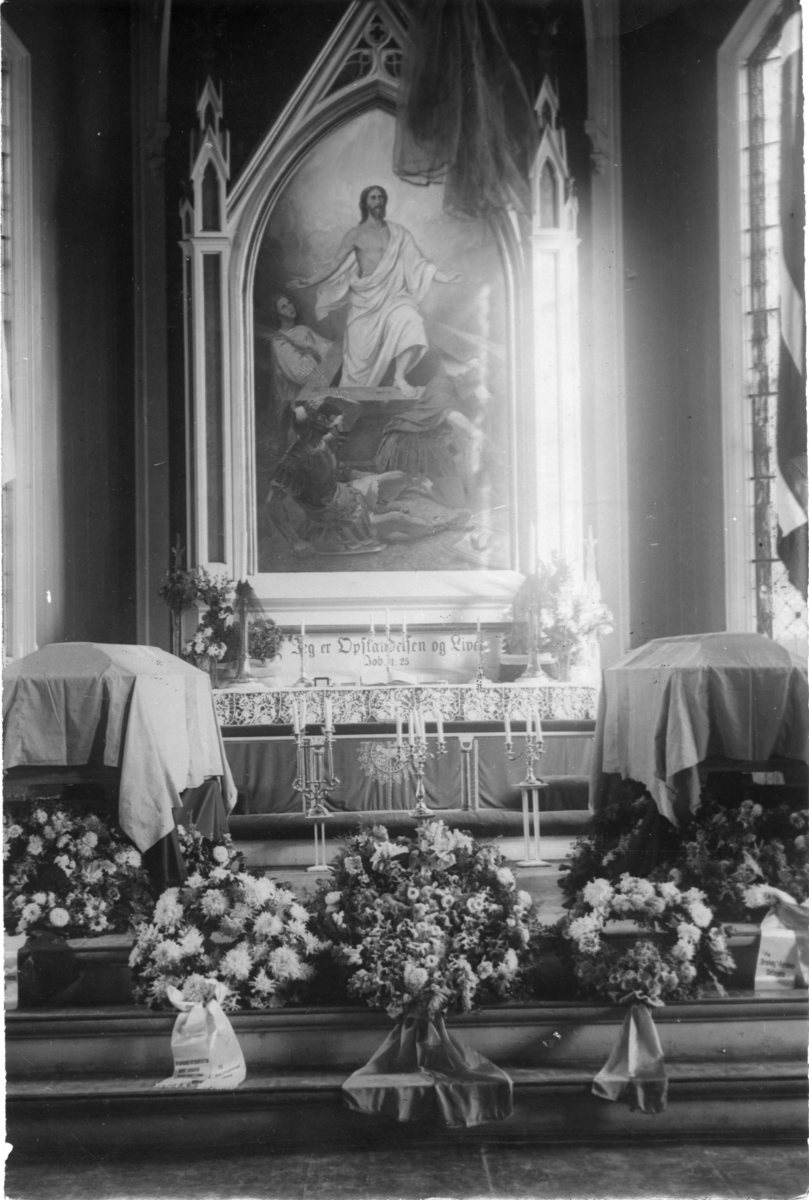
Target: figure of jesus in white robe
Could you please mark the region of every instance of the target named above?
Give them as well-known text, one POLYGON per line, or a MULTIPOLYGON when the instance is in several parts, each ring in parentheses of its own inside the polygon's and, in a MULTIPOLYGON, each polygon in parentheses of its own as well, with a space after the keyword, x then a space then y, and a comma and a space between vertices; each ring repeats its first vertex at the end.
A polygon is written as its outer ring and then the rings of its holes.
POLYGON ((316 311, 319 318, 345 301, 349 302, 343 349, 342 387, 373 387, 380 383, 391 363, 395 364, 393 385, 403 396, 415 398, 419 393, 406 379, 407 372, 424 356, 428 342, 419 306, 433 282, 454 284, 463 278, 457 274, 446 274, 422 255, 409 231, 386 219, 387 192, 379 185, 370 185, 360 195, 361 222, 346 233, 331 263, 308 278, 291 280, 287 286, 296 289, 318 285, 316 311))
POLYGON ((341 386, 374 386, 380 383, 390 365, 406 351, 411 350, 410 369, 424 356, 428 343, 419 305, 426 295, 438 270, 437 266, 424 257, 409 231, 389 220, 390 240, 376 268, 368 275, 361 275, 355 252, 323 282, 317 291, 316 312, 319 319, 348 299, 349 303, 343 346, 343 366, 341 386))

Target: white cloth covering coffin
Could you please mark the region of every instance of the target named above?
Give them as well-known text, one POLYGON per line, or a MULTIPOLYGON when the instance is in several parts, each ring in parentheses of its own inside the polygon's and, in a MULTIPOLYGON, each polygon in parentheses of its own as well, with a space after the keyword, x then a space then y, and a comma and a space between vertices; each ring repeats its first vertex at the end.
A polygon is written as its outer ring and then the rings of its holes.
POLYGON ((645 784, 661 813, 675 823, 689 810, 695 811, 700 801, 699 764, 736 763, 739 770, 764 770, 773 759, 806 762, 809 717, 806 664, 764 635, 740 633, 710 633, 657 639, 633 651, 605 671, 595 738, 591 783, 591 809, 599 806, 603 775, 616 774, 645 784))
POLYGON ((69 642, 47 646, 9 665, 3 672, 4 766, 81 766, 94 762, 120 769, 119 824, 141 851, 149 848, 174 829, 173 808, 181 806, 180 793, 203 783, 206 778, 220 776, 227 809, 235 805, 236 795, 215 713, 209 675, 165 651, 147 646, 69 642))

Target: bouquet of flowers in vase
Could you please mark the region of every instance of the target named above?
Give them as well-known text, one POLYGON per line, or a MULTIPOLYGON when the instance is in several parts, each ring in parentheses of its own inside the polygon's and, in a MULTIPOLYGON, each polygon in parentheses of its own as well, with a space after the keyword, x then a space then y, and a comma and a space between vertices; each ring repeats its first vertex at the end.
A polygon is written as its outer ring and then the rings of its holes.
POLYGON ((186 657, 198 659, 208 658, 220 661, 226 657, 235 658, 239 651, 239 632, 236 624, 235 603, 235 582, 225 576, 213 577, 203 568, 197 570, 197 600, 208 608, 194 633, 184 646, 183 652, 186 657))
POLYGON ((322 884, 316 899, 320 930, 331 943, 332 953, 347 977, 348 995, 394 1016, 415 1010, 429 1017, 450 1009, 467 1010, 486 1001, 499 1001, 517 992, 532 928, 531 895, 516 888, 514 877, 497 848, 476 843, 470 835, 448 829, 439 819, 419 824, 415 843, 401 837, 392 840, 384 827, 375 827, 350 837, 332 867, 333 882, 322 884))
POLYGON ((192 871, 184 885, 165 890, 158 900, 150 920, 139 928, 130 958, 136 997, 152 1007, 168 1007, 167 988, 176 987, 187 1001, 207 1000, 211 979, 225 984, 230 991, 221 1006, 230 1011, 279 1007, 295 999, 313 972, 312 959, 323 947, 309 927, 310 914, 289 889, 268 878, 245 871, 243 857, 234 850, 229 840, 203 847, 195 854, 187 832, 182 846, 192 871))
POLYGON ((199 598, 200 574, 195 568, 187 569, 181 564, 185 553, 179 544, 172 548, 172 566, 163 583, 158 589, 158 594, 173 613, 181 613, 193 607, 199 598))
POLYGON ((516 595, 512 607, 514 626, 507 639, 509 652, 525 652, 533 649, 531 642, 536 635, 538 643, 535 649, 555 655, 563 675, 569 665, 578 661, 593 641, 612 630, 612 614, 602 601, 597 585, 577 577, 570 566, 555 551, 548 562, 539 562, 536 573, 527 578, 516 595))
POLYGON ((615 885, 600 877, 586 884, 572 910, 556 927, 572 961, 573 971, 586 994, 595 998, 608 998, 615 1003, 641 1003, 658 1007, 670 1000, 688 999, 701 994, 709 986, 725 994, 718 976, 729 973, 734 967, 722 928, 718 926, 702 892, 697 887, 682 891, 671 881, 657 883, 625 874, 615 885), (614 922, 631 922, 640 929, 636 936, 614 928, 615 937, 604 936, 614 922))
POLYGON ((250 622, 248 638, 248 648, 250 658, 260 662, 267 662, 276 658, 285 639, 285 635, 272 618, 264 616, 259 616, 250 622))
POLYGON ((4 920, 6 933, 47 931, 69 937, 126 932, 150 911, 154 900, 147 873, 141 865, 141 854, 119 828, 95 815, 64 807, 34 801, 24 815, 4 816, 4 920))

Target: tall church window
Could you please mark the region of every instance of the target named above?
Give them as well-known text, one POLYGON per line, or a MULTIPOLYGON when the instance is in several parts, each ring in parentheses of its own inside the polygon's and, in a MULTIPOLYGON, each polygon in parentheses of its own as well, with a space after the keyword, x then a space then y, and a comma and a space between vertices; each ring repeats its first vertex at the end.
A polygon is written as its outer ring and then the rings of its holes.
POLYGON ((742 144, 745 272, 749 281, 745 314, 745 341, 752 437, 752 476, 754 484, 755 578, 757 631, 785 642, 806 630, 806 462, 805 417, 802 422, 797 410, 803 407, 804 352, 803 343, 803 270, 800 241, 803 227, 799 175, 803 141, 796 138, 800 121, 800 14, 789 6, 777 14, 745 66, 742 93, 747 109, 746 136, 742 144))
POLYGON ((801 17, 797 2, 751 4, 720 54, 720 179, 725 263, 723 327, 726 527, 728 538, 728 603, 730 627, 754 629, 800 652, 806 645, 806 445, 803 250, 803 210, 801 52, 801 17))
POLYGON ((3 568, 3 657, 17 658, 36 648, 36 488, 35 472, 39 461, 36 416, 37 337, 34 316, 38 302, 34 238, 31 153, 30 55, 3 20, 2 27, 2 341, 0 356, 2 363, 2 532, 3 568))

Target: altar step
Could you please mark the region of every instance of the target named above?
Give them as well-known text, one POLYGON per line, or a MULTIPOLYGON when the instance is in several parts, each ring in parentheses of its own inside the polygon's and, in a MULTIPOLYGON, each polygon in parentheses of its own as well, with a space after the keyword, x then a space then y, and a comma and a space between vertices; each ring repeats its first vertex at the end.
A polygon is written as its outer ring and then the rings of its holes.
POLYGON ((438 1121, 397 1126, 386 1120, 360 1116, 345 1108, 340 1087, 345 1078, 372 1055, 391 1027, 388 1017, 362 1009, 286 1009, 236 1015, 231 1019, 244 1049, 248 1079, 234 1092, 164 1091, 153 1086, 171 1074, 171 1015, 134 1009, 8 1013, 7 1029, 7 1138, 23 1153, 66 1152, 78 1144, 95 1155, 181 1146, 209 1150, 335 1145, 344 1148, 390 1139, 424 1142, 483 1140, 590 1141, 650 1138, 708 1140, 806 1138, 806 1074, 807 1009, 805 992, 782 996, 739 995, 670 1006, 655 1013, 670 1079, 669 1109, 655 1118, 593 1097, 590 1084, 616 1042, 625 1010, 581 1003, 510 1005, 452 1019, 450 1032, 509 1072, 515 1084, 514 1114, 507 1121, 466 1130, 448 1129, 438 1121))
MULTIPOLYGON (((312 823, 301 813, 277 813, 230 816, 229 830, 236 846, 244 854, 248 867, 270 870, 281 868, 307 868, 314 860, 312 823)), ((470 831, 478 840, 495 842, 506 857, 515 863, 525 858, 523 812, 504 809, 483 809, 479 810, 445 809, 436 812, 449 827, 470 831)), ((403 834, 412 835, 417 827, 416 819, 404 810, 379 811, 335 812, 325 822, 326 834, 325 853, 327 862, 332 862, 340 849, 342 839, 360 829, 380 824, 385 826, 393 837, 403 834)), ((543 860, 555 864, 561 863, 569 854, 575 839, 585 834, 591 822, 591 813, 582 807, 540 813, 540 853, 543 860)))

